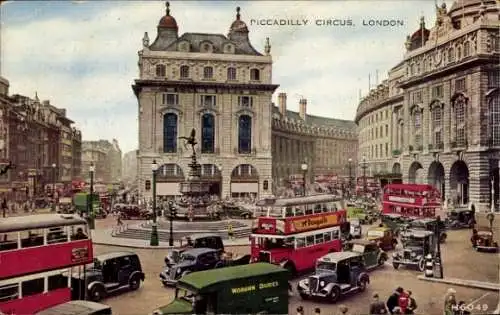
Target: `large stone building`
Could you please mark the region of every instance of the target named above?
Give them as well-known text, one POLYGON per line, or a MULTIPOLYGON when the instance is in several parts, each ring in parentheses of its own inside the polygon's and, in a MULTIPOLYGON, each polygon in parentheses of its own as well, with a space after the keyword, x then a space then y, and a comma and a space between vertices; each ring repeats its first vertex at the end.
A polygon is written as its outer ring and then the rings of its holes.
POLYGON ((191 152, 178 137, 190 135, 192 128, 197 130, 199 161, 202 166, 202 178, 213 183, 211 187, 211 193, 219 193, 223 196, 246 194, 272 194, 271 117, 271 97, 277 85, 272 84, 272 59, 268 42, 263 54, 256 50, 249 41, 247 25, 241 19, 239 9, 229 29, 229 34, 185 33, 179 36, 177 23, 167 6, 167 13, 159 21, 156 38, 151 44, 148 34, 143 35, 143 49, 139 53, 139 77, 132 86, 138 100, 139 134, 138 170, 140 193, 145 197, 151 197, 151 191, 146 191, 144 184, 152 179, 151 165, 154 159, 160 167, 157 174, 157 194, 162 195, 179 194, 179 183, 188 175, 191 152))
POLYGON ((112 142, 107 140, 87 141, 83 141, 82 146, 82 158, 81 175, 88 181, 90 175, 89 172, 91 163, 94 163, 95 171, 94 177, 97 182, 108 184, 117 183, 121 181, 122 173, 122 153, 117 140, 113 138, 112 142))
POLYGON ((459 204, 474 204, 477 209, 490 208, 492 199, 498 204, 499 195, 500 127, 500 105, 498 97, 499 79, 499 13, 497 3, 492 0, 464 0, 453 4, 448 11, 445 4, 436 8, 436 20, 433 28, 427 29, 422 18, 420 29, 407 39, 405 44, 407 51, 402 62, 390 71, 388 81, 375 89, 359 105, 356 117, 360 135, 360 159, 364 156, 373 172, 400 173, 404 182, 430 183, 440 189, 444 198, 459 204), (389 131, 385 133, 384 124, 389 124, 389 131), (389 143, 389 148, 385 150, 385 143, 389 143))
POLYGON ((20 198, 31 197, 43 193, 47 187, 52 187, 55 183, 58 187, 69 186, 77 173, 81 163, 81 158, 77 153, 79 149, 78 143, 82 137, 80 131, 71 127, 73 121, 66 117, 66 110, 53 106, 48 100, 40 101, 37 96, 31 98, 17 94, 9 96, 9 83, 5 78, 0 78, 0 140, 2 144, 0 155, 1 159, 0 163, 4 165, 10 161, 16 166, 0 178, 0 190, 12 193, 12 198, 20 198))
POLYGON ((124 154, 122 164, 122 179, 124 183, 133 184, 135 185, 137 181, 137 166, 138 168, 137 159, 138 152, 137 150, 133 150, 124 154))
POLYGON ((332 175, 349 176, 349 159, 351 159, 351 170, 353 177, 355 173, 358 142, 355 122, 351 121, 320 117, 307 114, 307 99, 300 99, 298 106, 298 112, 289 110, 287 106, 287 93, 278 93, 278 106, 273 106, 272 128, 273 181, 276 188, 287 186, 286 181, 295 175, 302 176, 301 164, 305 162, 308 166, 308 182, 314 181, 313 175, 332 175))

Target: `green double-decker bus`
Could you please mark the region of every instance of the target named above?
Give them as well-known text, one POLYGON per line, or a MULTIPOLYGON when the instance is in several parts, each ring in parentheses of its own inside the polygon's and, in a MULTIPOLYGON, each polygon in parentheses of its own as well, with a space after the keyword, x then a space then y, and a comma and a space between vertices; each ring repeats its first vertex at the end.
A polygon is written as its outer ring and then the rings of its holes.
POLYGON ((275 265, 266 263, 255 263, 247 265, 214 269, 207 271, 196 272, 183 276, 176 285, 175 299, 169 304, 154 311, 153 315, 176 314, 288 314, 288 282, 290 275, 287 270, 275 265))

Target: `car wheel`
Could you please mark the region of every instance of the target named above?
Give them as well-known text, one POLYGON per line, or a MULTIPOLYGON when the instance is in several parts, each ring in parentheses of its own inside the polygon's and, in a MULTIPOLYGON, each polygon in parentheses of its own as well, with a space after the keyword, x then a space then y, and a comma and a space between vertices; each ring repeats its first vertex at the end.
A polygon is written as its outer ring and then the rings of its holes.
POLYGON ((135 290, 139 289, 141 282, 140 277, 138 275, 134 275, 129 281, 129 286, 130 290, 135 290))
POLYGON ((383 266, 385 264, 386 258, 382 256, 381 256, 378 261, 378 265, 381 266, 383 266))
POLYGON ((425 270, 425 263, 424 259, 421 259, 418 264, 418 269, 420 272, 424 272, 425 270))
POLYGON ((399 267, 399 263, 393 263, 393 265, 394 269, 398 269, 399 267))
POLYGON ((367 282, 365 280, 361 280, 358 284, 359 291, 362 292, 366 290, 367 282))
POLYGON ((300 296, 302 300, 308 300, 309 299, 309 295, 302 293, 300 293, 300 296))
POLYGON ((337 302, 340 297, 340 289, 337 287, 333 287, 329 295, 329 298, 332 303, 333 303, 337 302))
POLYGON ((90 299, 95 302, 99 302, 100 301, 105 297, 105 293, 104 288, 96 286, 94 286, 90 291, 90 299))

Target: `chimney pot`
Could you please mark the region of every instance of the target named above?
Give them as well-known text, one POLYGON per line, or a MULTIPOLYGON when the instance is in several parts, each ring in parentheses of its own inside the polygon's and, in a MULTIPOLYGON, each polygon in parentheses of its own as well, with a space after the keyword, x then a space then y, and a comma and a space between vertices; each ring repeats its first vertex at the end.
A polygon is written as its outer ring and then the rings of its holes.
POLYGON ((299 100, 299 114, 302 120, 304 120, 306 119, 307 109, 307 99, 302 98, 302 99, 299 100))
POLYGON ((281 115, 285 115, 287 110, 287 106, 286 101, 287 97, 286 93, 282 93, 284 92, 278 94, 278 100, 279 110, 281 114, 281 115))

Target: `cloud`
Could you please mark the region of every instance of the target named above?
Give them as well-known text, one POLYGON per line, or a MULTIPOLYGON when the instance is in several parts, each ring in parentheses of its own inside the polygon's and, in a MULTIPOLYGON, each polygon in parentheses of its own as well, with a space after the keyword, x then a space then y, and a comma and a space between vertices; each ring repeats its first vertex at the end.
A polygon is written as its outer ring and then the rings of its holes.
MULTIPOLYGON (((2 7, 2 74, 10 80, 11 92, 33 96, 36 90, 41 99, 50 99, 54 105, 68 109, 68 114, 82 130, 85 139, 117 137, 125 151, 137 147, 137 103, 130 86, 138 75, 137 56, 145 30, 155 39, 157 22, 165 13, 164 2, 104 2, 94 1, 48 2, 27 2, 19 1, 2 7)), ((299 94, 308 99, 308 110, 311 114, 350 119, 354 117, 360 88, 366 94, 368 73, 374 74, 378 68, 380 81, 389 69, 401 60, 404 50, 403 44, 406 36, 417 29, 421 12, 427 17, 428 25, 434 16, 434 2, 423 1, 308 1, 296 2, 280 1, 238 2, 172 1, 170 8, 179 25, 179 32, 200 32, 226 34, 235 16, 235 7, 240 5, 242 18, 249 25, 251 41, 255 48, 262 52, 266 37, 270 37, 274 63, 273 72, 274 82, 280 85, 280 90, 289 94, 289 108, 297 110, 299 94), (309 19, 308 26, 268 26, 250 25, 251 19, 309 19), (362 19, 394 18, 404 20, 404 27, 362 27, 362 19), (316 26, 315 19, 352 19, 356 27, 316 26)))

